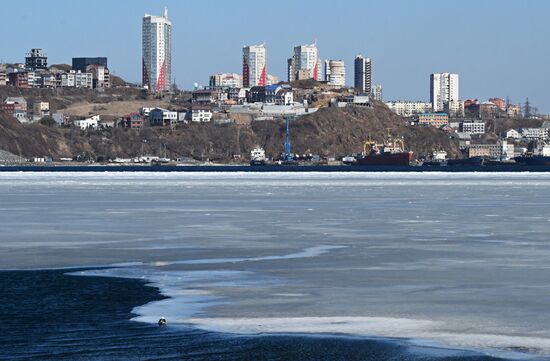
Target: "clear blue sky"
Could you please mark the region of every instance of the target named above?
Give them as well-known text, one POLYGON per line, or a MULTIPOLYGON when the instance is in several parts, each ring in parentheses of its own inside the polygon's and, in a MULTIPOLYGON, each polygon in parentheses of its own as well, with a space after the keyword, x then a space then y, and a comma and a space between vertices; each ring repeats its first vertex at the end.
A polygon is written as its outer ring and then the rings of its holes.
POLYGON ((42 47, 49 55, 50 63, 70 63, 73 56, 107 56, 112 72, 132 81, 141 81, 141 19, 145 12, 161 16, 164 6, 168 7, 173 26, 173 76, 180 87, 191 88, 194 83, 207 84, 209 75, 216 72, 241 72, 241 46, 266 41, 268 49, 268 71, 286 81, 286 60, 291 54, 293 45, 317 41, 322 59, 342 59, 346 61, 348 85, 352 83, 353 59, 357 53, 374 58, 373 81, 384 85, 384 99, 429 100, 429 74, 433 72, 458 72, 461 78, 461 98, 509 97, 516 103, 523 102, 527 96, 541 112, 550 113, 550 31, 548 24, 550 0, 472 0, 454 1, 432 0, 389 0, 311 1, 210 0, 193 1, 171 0, 95 0, 90 2, 69 0, 28 0, 23 2, 10 1, 2 4, 3 19, 0 40, 0 62, 22 62, 25 54, 32 47, 42 47))

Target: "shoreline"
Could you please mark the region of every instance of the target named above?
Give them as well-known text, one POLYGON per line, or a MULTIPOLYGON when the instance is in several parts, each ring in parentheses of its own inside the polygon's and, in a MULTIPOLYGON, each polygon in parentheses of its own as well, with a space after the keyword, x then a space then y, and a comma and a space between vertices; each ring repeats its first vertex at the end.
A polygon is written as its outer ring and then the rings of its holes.
POLYGON ((165 165, 159 166, 151 165, 27 165, 6 165, 0 167, 0 173, 5 172, 123 172, 202 172, 207 173, 211 172, 234 173, 278 173, 282 172, 303 173, 317 172, 322 173, 348 173, 357 172, 361 173, 380 172, 419 173, 467 173, 471 172, 484 173, 545 173, 550 172, 550 166, 506 165, 456 166, 441 166, 437 167, 427 166, 393 166, 389 165, 373 166, 321 165, 267 165, 261 166, 239 165, 165 165))

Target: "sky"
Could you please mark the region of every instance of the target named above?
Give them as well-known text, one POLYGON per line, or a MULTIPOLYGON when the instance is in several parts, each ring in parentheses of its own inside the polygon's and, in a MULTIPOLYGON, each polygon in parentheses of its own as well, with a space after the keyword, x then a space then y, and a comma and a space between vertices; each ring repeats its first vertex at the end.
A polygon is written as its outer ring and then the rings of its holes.
POLYGON ((460 74, 460 98, 486 100, 491 97, 510 98, 513 103, 524 102, 527 97, 542 113, 550 113, 550 29, 547 22, 550 11, 550 0, 384 0, 299 0, 266 1, 262 0, 95 0, 91 2, 70 0, 27 0, 23 2, 10 1, 2 4, 3 21, 0 26, 0 62, 24 62, 24 55, 32 48, 42 48, 48 55, 50 64, 71 63, 71 58, 81 56, 107 56, 111 72, 129 81, 141 82, 141 22, 144 14, 162 15, 165 5, 173 25, 172 76, 180 88, 191 89, 194 83, 207 86, 209 75, 220 72, 241 72, 242 46, 267 42, 268 72, 286 81, 286 59, 291 56, 293 46, 317 41, 321 59, 340 59, 346 61, 347 85, 353 84, 353 58, 360 53, 373 59, 373 82, 383 86, 385 100, 429 100, 429 74, 436 72, 451 72, 460 74))

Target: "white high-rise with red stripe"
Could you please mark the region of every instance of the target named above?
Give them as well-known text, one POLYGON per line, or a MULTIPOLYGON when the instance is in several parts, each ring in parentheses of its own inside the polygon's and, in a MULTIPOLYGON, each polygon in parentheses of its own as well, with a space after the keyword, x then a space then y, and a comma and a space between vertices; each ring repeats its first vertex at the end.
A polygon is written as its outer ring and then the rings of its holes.
POLYGON ((153 92, 168 91, 171 89, 171 54, 172 32, 172 25, 168 18, 168 13, 166 7, 163 16, 155 16, 147 14, 143 17, 142 36, 143 44, 142 42, 143 81, 143 85, 153 92))

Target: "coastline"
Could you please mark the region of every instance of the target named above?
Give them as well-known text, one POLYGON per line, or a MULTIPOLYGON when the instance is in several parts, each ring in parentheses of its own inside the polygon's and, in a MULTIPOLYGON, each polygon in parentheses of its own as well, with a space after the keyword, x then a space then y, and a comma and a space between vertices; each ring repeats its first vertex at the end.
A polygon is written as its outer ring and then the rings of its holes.
POLYGON ((315 172, 324 173, 345 173, 358 172, 362 173, 381 172, 420 173, 466 173, 471 172, 494 173, 521 173, 525 172, 536 173, 543 173, 550 172, 550 166, 506 165, 456 166, 441 166, 437 167, 427 166, 359 166, 335 165, 268 165, 260 166, 238 165, 163 165, 159 166, 153 165, 8 165, 0 167, 0 172, 235 172, 258 173, 274 173, 282 172, 305 173, 315 172))

